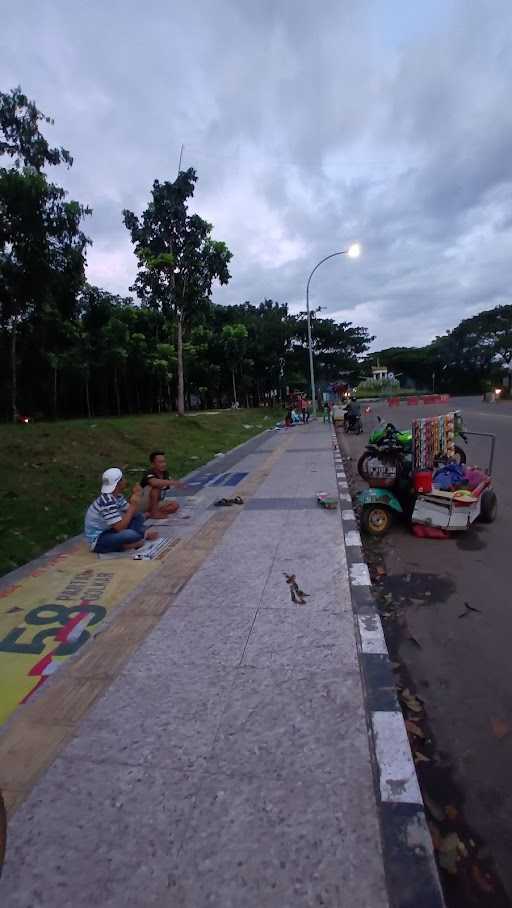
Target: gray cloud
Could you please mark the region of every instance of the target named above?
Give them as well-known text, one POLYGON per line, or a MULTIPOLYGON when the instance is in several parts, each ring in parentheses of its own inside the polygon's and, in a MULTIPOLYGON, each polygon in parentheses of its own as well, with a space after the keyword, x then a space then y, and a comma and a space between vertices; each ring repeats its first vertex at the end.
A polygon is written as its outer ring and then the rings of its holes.
POLYGON ((65 144, 75 156, 75 167, 60 176, 72 194, 95 209, 87 229, 95 243, 89 254, 89 279, 124 294, 135 275, 135 263, 120 215, 124 206, 142 210, 154 178, 175 178, 180 144, 185 144, 184 165, 197 167, 199 179, 194 205, 234 251, 231 284, 214 292, 217 302, 229 303, 273 297, 303 309, 306 277, 318 259, 358 238, 364 245, 364 255, 358 262, 335 258, 314 275, 311 303, 368 326, 378 346, 422 343, 454 326, 461 318, 509 299, 512 240, 512 111, 508 101, 512 84, 512 10, 507 0, 432 1, 423 9, 397 0, 325 1, 320 5, 304 0, 197 0, 186 5, 159 0, 72 4, 60 0, 24 1, 3 11, 3 29, 0 39, 0 83, 5 90, 17 83, 56 119, 51 140, 65 144))

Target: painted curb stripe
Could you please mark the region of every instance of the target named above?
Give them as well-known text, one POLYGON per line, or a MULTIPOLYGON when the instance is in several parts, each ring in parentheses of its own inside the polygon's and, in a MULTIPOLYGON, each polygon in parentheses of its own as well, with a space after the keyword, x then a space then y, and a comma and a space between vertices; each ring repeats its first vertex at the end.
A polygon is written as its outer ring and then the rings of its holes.
POLYGON ((398 908, 445 908, 430 834, 425 816, 422 798, 403 717, 400 707, 380 615, 371 591, 371 580, 365 559, 358 524, 341 459, 335 432, 332 428, 334 460, 353 610, 357 628, 356 638, 360 668, 364 683, 371 752, 375 775, 375 790, 380 819, 383 856, 390 906, 398 908))
POLYGON ((345 534, 345 544, 348 546, 355 546, 362 547, 362 543, 359 531, 357 530, 348 530, 345 534))
POLYGON ((380 774, 380 786, 382 802, 415 804, 419 805, 423 804, 414 766, 411 757, 410 747, 401 713, 391 712, 373 712, 372 717, 372 725, 374 734, 375 748, 380 774))
POLYGON ((358 616, 358 620, 362 649, 363 653, 373 653, 387 655, 387 648, 381 622, 376 614, 371 615, 362 615, 358 616))

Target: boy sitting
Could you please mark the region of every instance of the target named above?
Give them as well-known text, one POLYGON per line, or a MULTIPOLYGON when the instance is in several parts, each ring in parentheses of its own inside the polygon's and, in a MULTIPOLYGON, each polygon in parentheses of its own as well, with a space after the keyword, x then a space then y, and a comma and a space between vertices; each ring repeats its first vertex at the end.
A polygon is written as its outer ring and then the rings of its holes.
POLYGON ((160 451, 155 451, 150 454, 150 469, 143 474, 140 484, 143 490, 143 509, 147 512, 146 516, 151 519, 164 519, 177 512, 180 504, 172 500, 165 500, 165 492, 172 487, 183 487, 182 483, 170 479, 164 452, 160 451))

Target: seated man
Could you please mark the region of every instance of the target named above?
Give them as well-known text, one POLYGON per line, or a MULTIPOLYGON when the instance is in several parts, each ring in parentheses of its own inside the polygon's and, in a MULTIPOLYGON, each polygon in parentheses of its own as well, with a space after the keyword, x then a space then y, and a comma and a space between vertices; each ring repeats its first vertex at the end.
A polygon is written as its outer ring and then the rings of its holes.
POLYGON ((110 468, 103 473, 102 480, 101 493, 87 510, 85 517, 85 534, 91 550, 99 554, 104 554, 139 548, 144 544, 144 538, 151 540, 158 538, 158 533, 152 529, 144 535, 144 517, 140 510, 142 491, 140 485, 135 485, 129 503, 122 494, 127 485, 121 470, 117 468, 110 468))
POLYGON ((150 454, 150 469, 143 474, 140 484, 144 492, 143 507, 150 519, 163 519, 178 511, 180 505, 175 501, 165 500, 165 492, 172 487, 183 487, 182 483, 170 479, 165 458, 165 454, 161 451, 155 451, 150 454))

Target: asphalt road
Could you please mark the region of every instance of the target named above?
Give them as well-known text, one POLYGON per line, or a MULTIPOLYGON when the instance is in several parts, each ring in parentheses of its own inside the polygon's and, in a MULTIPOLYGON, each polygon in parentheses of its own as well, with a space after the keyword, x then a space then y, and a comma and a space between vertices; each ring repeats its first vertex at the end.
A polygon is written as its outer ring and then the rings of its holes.
MULTIPOLYGON (((491 525, 476 524, 470 531, 443 541, 416 539, 405 526, 395 526, 386 538, 371 545, 383 556, 386 570, 385 585, 396 601, 404 602, 408 632, 420 643, 421 649, 402 633, 397 643, 399 655, 425 705, 429 723, 440 752, 445 756, 464 801, 464 816, 475 835, 485 841, 512 904, 512 589, 512 403, 486 404, 477 398, 463 398, 438 406, 413 407, 403 404, 397 409, 372 404, 372 414, 364 418, 365 434, 344 436, 343 441, 351 456, 353 470, 378 413, 401 428, 406 428, 414 417, 461 408, 468 431, 495 433, 497 442, 493 474, 499 509, 497 521, 491 525), (467 603, 481 610, 460 618, 467 603), (493 727, 494 719, 506 724, 493 727)), ((468 444, 468 463, 485 465, 489 443, 477 438, 468 444)))

